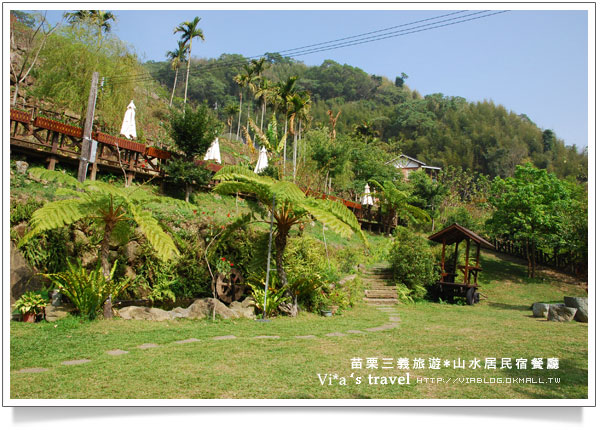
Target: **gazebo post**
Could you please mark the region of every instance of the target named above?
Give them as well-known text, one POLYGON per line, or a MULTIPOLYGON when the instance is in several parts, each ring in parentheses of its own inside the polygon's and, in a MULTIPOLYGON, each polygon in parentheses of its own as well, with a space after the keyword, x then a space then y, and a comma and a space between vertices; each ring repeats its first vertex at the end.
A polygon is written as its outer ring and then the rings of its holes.
POLYGON ((454 260, 454 268, 453 266, 454 275, 458 274, 457 273, 457 267, 458 249, 460 241, 457 241, 455 245, 454 260))
POLYGON ((469 268, 468 270, 469 262, 470 240, 470 237, 467 237, 466 253, 465 262, 465 270, 464 283, 469 286, 469 268))
POLYGON ((443 238, 443 242, 442 243, 443 247, 442 248, 441 267, 441 282, 445 281, 444 280, 445 270, 445 252, 446 242, 446 238, 443 238))

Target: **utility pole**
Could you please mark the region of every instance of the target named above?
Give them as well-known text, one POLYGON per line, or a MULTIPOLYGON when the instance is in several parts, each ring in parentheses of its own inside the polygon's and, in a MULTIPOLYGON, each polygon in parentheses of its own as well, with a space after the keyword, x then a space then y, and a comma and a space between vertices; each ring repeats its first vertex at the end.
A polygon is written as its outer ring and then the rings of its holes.
POLYGON ((92 128, 98 87, 99 73, 97 72, 93 72, 89 96, 85 122, 84 126, 81 153, 77 178, 79 182, 84 182, 87 174, 87 168, 91 154, 92 134, 92 128))

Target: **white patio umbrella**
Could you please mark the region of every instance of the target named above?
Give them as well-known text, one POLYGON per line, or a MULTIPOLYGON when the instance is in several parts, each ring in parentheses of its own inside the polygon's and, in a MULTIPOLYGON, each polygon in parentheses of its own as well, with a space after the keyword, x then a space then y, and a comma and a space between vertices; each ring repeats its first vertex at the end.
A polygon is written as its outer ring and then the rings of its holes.
POLYGON ((220 164, 221 164, 221 160, 219 143, 218 136, 211 144, 205 155, 204 160, 213 160, 220 164))
POLYGON ((365 187, 365 188, 362 199, 361 200, 361 204, 373 206, 373 199, 371 195, 370 188, 368 184, 368 182, 365 187))
POLYGON ((130 139, 135 139, 137 136, 136 132, 135 115, 136 106, 132 100, 128 106, 125 114, 120 134, 130 139))
POLYGON ((261 173, 268 165, 268 161, 267 152, 264 146, 262 146, 260 151, 258 160, 256 166, 254 170, 255 173, 261 173))

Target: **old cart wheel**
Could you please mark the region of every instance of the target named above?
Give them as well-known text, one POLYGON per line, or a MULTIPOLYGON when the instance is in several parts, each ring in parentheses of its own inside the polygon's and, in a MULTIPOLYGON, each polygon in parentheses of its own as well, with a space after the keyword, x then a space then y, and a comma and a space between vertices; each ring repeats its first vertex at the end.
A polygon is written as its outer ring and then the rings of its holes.
POLYGON ((475 289, 474 287, 470 287, 467 291, 466 296, 467 304, 469 305, 473 305, 475 301, 475 289))
POLYGON ((240 271, 232 268, 230 276, 227 277, 221 274, 218 275, 216 282, 216 292, 219 299, 225 303, 229 304, 240 299, 243 295, 246 286, 243 283, 243 279, 240 271))

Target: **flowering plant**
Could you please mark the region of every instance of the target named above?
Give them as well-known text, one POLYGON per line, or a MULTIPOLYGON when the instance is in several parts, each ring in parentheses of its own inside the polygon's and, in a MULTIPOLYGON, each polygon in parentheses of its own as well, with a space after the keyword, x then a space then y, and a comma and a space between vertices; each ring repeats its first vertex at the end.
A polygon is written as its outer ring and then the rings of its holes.
POLYGON ((233 262, 232 262, 228 260, 224 257, 220 257, 217 261, 215 265, 215 266, 217 273, 218 273, 228 277, 231 272, 231 271, 234 266, 233 262))

